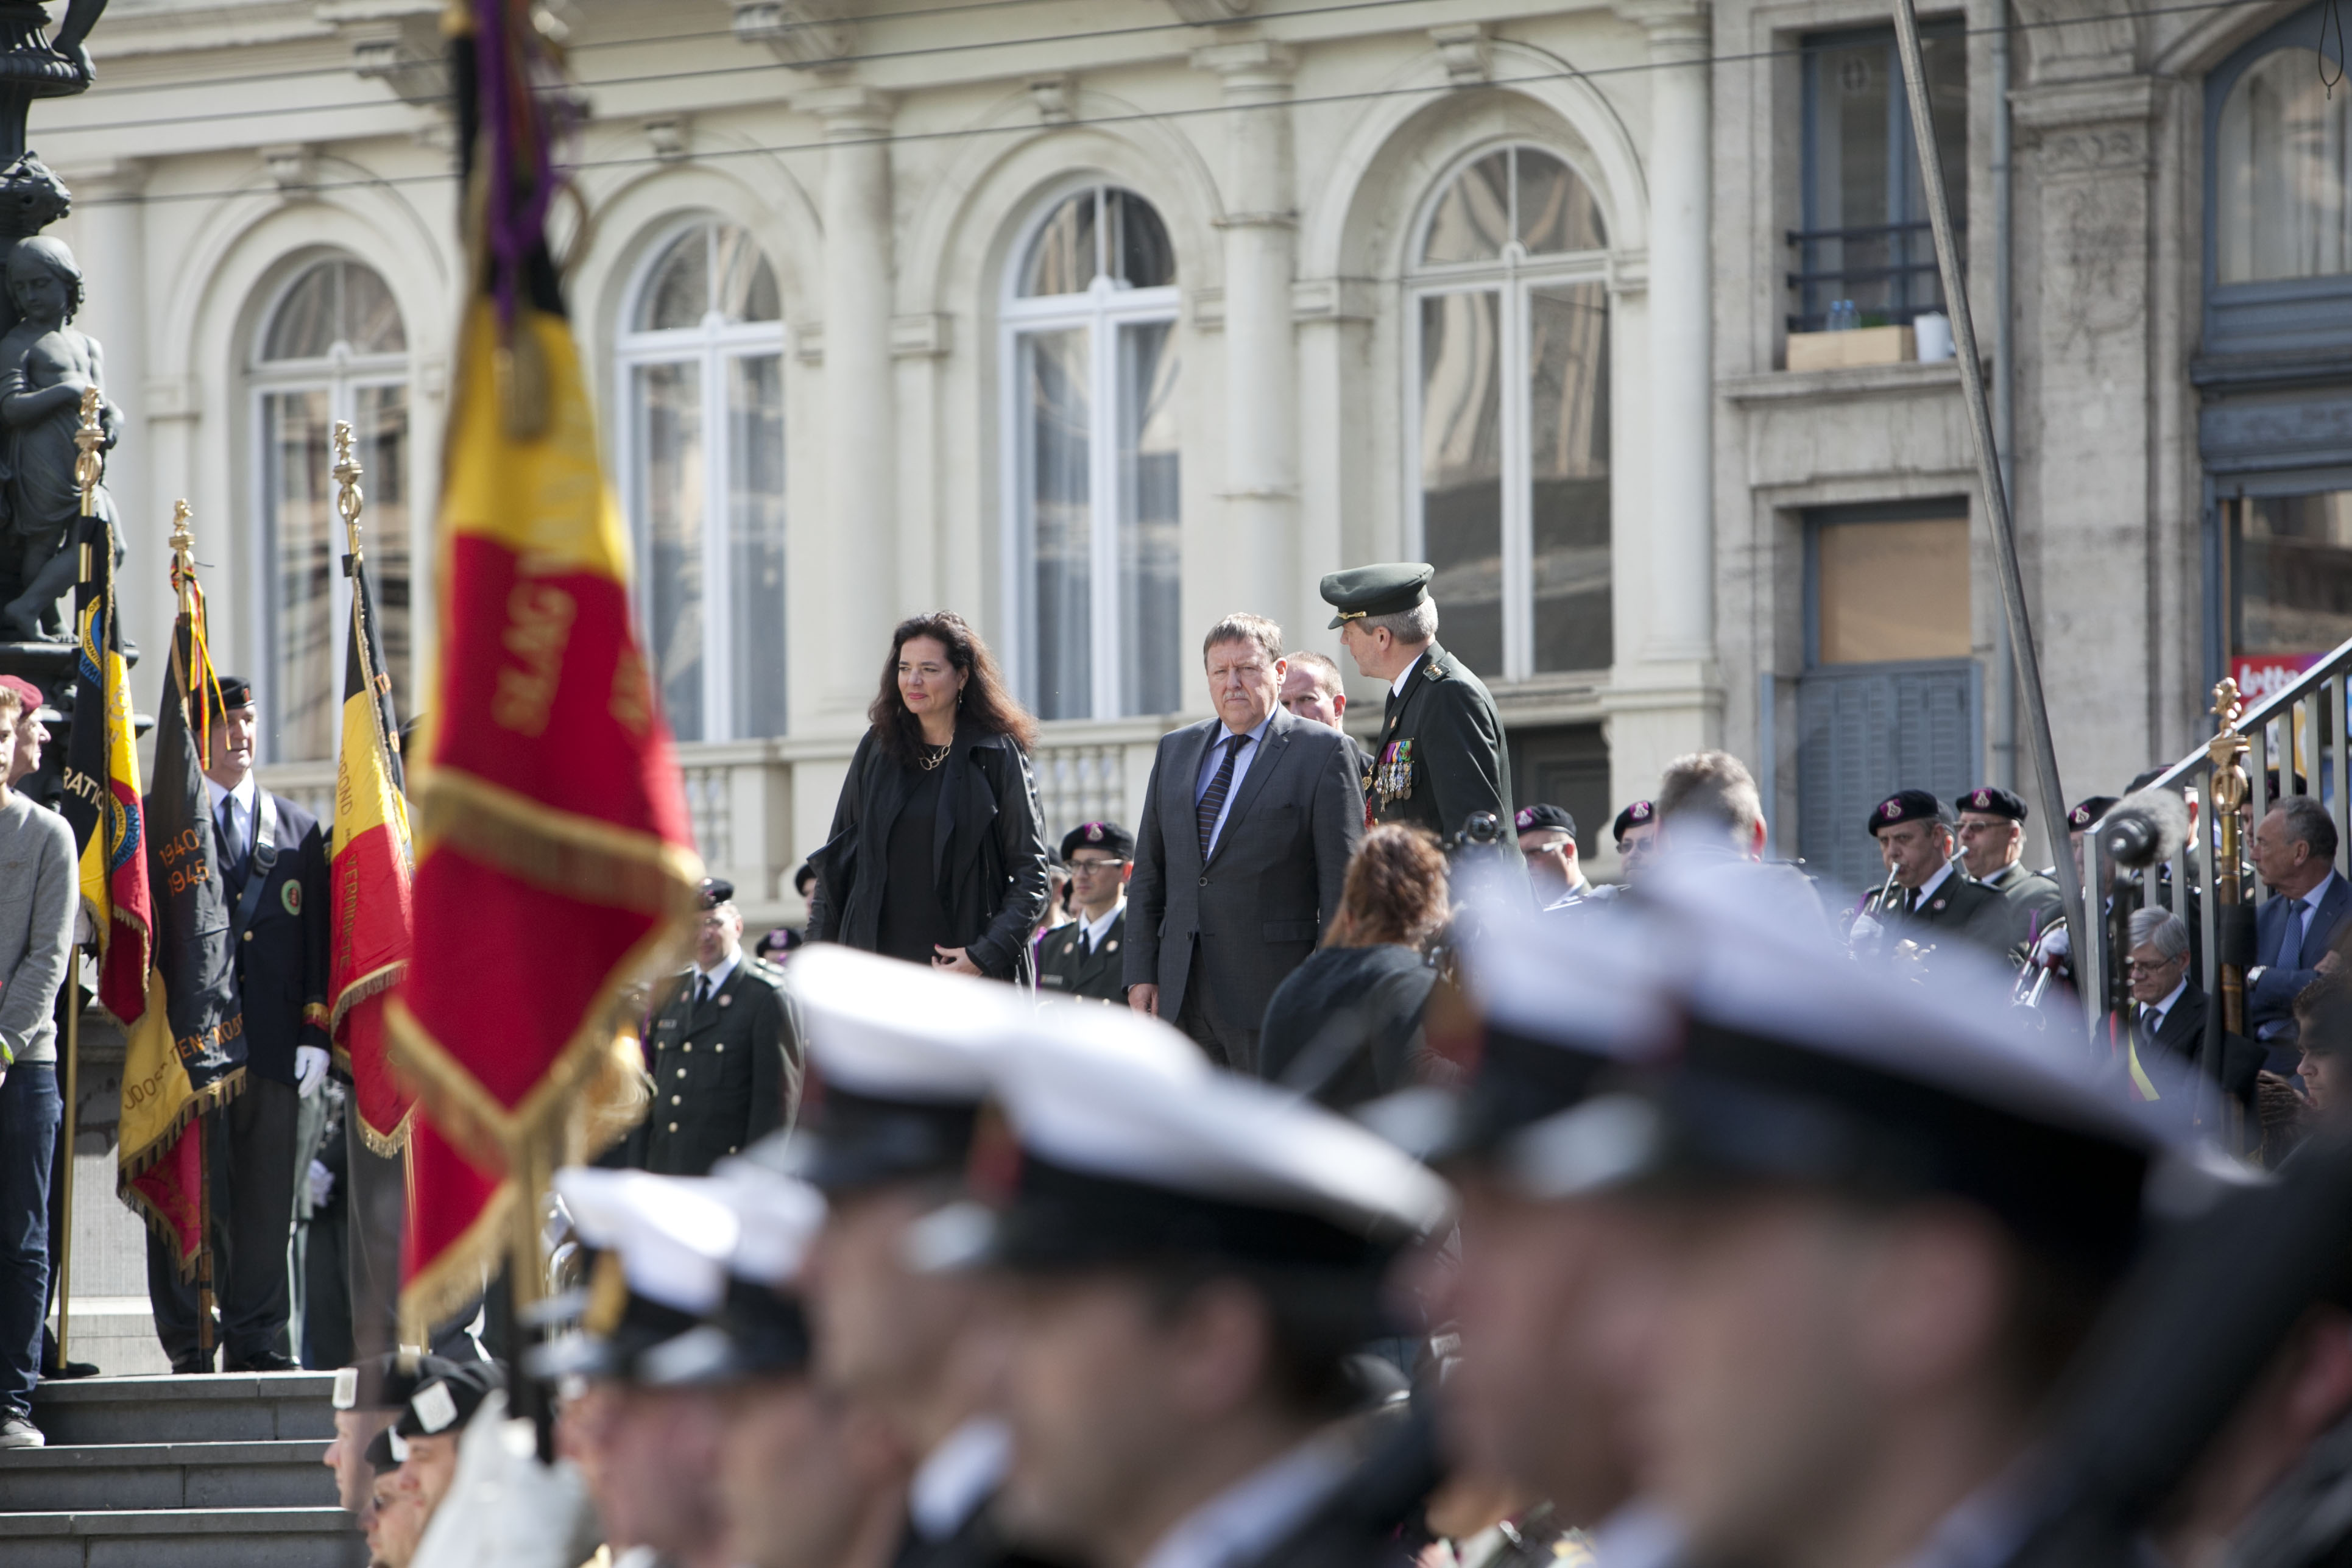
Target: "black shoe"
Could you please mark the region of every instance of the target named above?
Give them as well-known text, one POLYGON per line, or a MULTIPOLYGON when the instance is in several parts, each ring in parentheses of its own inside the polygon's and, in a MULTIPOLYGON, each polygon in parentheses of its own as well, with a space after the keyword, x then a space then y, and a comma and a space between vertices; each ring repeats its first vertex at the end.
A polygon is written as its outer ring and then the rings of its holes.
POLYGON ((300 1370, 299 1363, 292 1358, 274 1351, 262 1351, 246 1358, 224 1362, 224 1371, 229 1373, 277 1373, 300 1370))
POLYGON ((98 1375, 100 1369, 94 1363, 68 1360, 61 1366, 43 1365, 40 1374, 42 1381, 72 1380, 98 1375))
POLYGON ((211 1374, 214 1370, 211 1356, 191 1354, 186 1356, 173 1358, 172 1368, 174 1375, 211 1374))

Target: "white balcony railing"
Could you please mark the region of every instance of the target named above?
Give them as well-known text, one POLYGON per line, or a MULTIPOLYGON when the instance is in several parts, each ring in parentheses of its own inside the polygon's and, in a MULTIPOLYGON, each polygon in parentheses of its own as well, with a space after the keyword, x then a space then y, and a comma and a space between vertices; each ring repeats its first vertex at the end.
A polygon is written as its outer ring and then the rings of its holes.
MULTIPOLYGON (((856 737, 849 736, 681 744, 677 752, 695 843, 710 873, 734 882, 749 924, 756 927, 800 919, 804 911, 791 885, 793 872, 824 838, 856 737)), ((1057 722, 1045 726, 1033 759, 1048 843, 1086 820, 1109 820, 1133 828, 1158 741, 1179 720, 1150 718, 1107 722, 1057 722)), ((264 784, 332 823, 335 781, 333 763, 274 763, 260 770, 264 784)))

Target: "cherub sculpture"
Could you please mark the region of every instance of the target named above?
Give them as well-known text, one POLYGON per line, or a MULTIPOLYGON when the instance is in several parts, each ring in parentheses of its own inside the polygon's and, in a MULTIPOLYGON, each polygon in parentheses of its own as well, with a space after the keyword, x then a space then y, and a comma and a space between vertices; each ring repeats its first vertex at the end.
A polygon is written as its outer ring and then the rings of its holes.
MULTIPOLYGON (((78 563, 68 544, 81 502, 74 474, 79 404, 85 389, 104 387, 100 342, 69 325, 83 299, 82 278, 70 250, 61 240, 37 237, 20 240, 8 255, 5 280, 20 319, 0 340, 0 500, 5 507, 5 541, 20 554, 23 592, 0 610, 0 633, 34 640, 64 640, 57 603, 73 584, 78 563)), ((101 449, 111 449, 118 438, 121 413, 110 402, 100 402, 101 449)), ((93 498, 94 515, 112 522, 111 500, 101 483, 93 498)))

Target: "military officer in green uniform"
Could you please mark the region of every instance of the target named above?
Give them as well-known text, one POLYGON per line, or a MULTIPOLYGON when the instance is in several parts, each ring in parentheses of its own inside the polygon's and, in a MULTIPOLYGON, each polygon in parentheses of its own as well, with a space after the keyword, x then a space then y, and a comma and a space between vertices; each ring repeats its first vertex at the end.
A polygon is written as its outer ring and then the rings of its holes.
POLYGON ((2028 806, 2016 794, 1996 786, 1980 786, 1959 797, 1957 833, 1965 869, 1973 880, 2000 891, 2009 904, 2013 933, 2021 956, 2057 922, 2063 910, 2063 896, 2053 878, 2027 868, 2021 860, 2028 806))
POLYGON ((1076 916, 1070 922, 1048 931, 1040 940, 1037 970, 1040 994, 1075 997, 1125 1006, 1122 948, 1126 909, 1125 887, 1133 864, 1133 836, 1114 822, 1088 822, 1073 828, 1061 841, 1060 853, 1072 876, 1076 916))
POLYGON ((665 1174, 704 1175, 720 1159, 791 1123, 798 1106, 803 1049, 782 986, 782 970, 741 950, 742 923, 731 883, 714 879, 704 881, 694 965, 661 984, 645 1043, 653 1099, 646 1119, 629 1136, 625 1164, 665 1174))
POLYGON ((1927 949, 1946 941, 1965 941, 1996 953, 2011 946, 2009 906, 2000 891, 1970 880, 1954 855, 1955 842, 1949 818, 1938 798, 1930 792, 1906 788, 1882 801, 1872 812, 1866 826, 1878 844, 1891 879, 1865 913, 1883 926, 1893 926, 1898 937, 1927 949))
POLYGON ((1426 591, 1434 570, 1426 563, 1392 563, 1359 567, 1324 576, 1319 595, 1339 612, 1331 623, 1362 675, 1390 682, 1381 729, 1364 783, 1368 824, 1402 824, 1423 827, 1444 838, 1459 833, 1474 813, 1492 813, 1508 844, 1513 816, 1507 747, 1493 700, 1479 678, 1435 642, 1439 609, 1426 591))

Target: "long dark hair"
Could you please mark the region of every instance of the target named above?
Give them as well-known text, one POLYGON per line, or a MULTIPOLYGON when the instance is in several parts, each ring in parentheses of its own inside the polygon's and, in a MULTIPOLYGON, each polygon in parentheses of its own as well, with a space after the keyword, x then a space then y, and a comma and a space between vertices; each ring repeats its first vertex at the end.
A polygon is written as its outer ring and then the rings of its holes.
POLYGON ((945 647, 951 667, 966 677, 958 714, 958 730, 979 734, 1009 736, 1024 752, 1034 745, 1036 722, 1007 690, 1001 671, 987 646, 968 622, 953 612, 940 611, 908 618, 895 628, 891 647, 883 666, 877 694, 867 712, 873 733, 885 753, 902 764, 912 765, 925 749, 919 721, 906 707, 898 690, 896 671, 904 643, 918 637, 932 638, 945 647))

